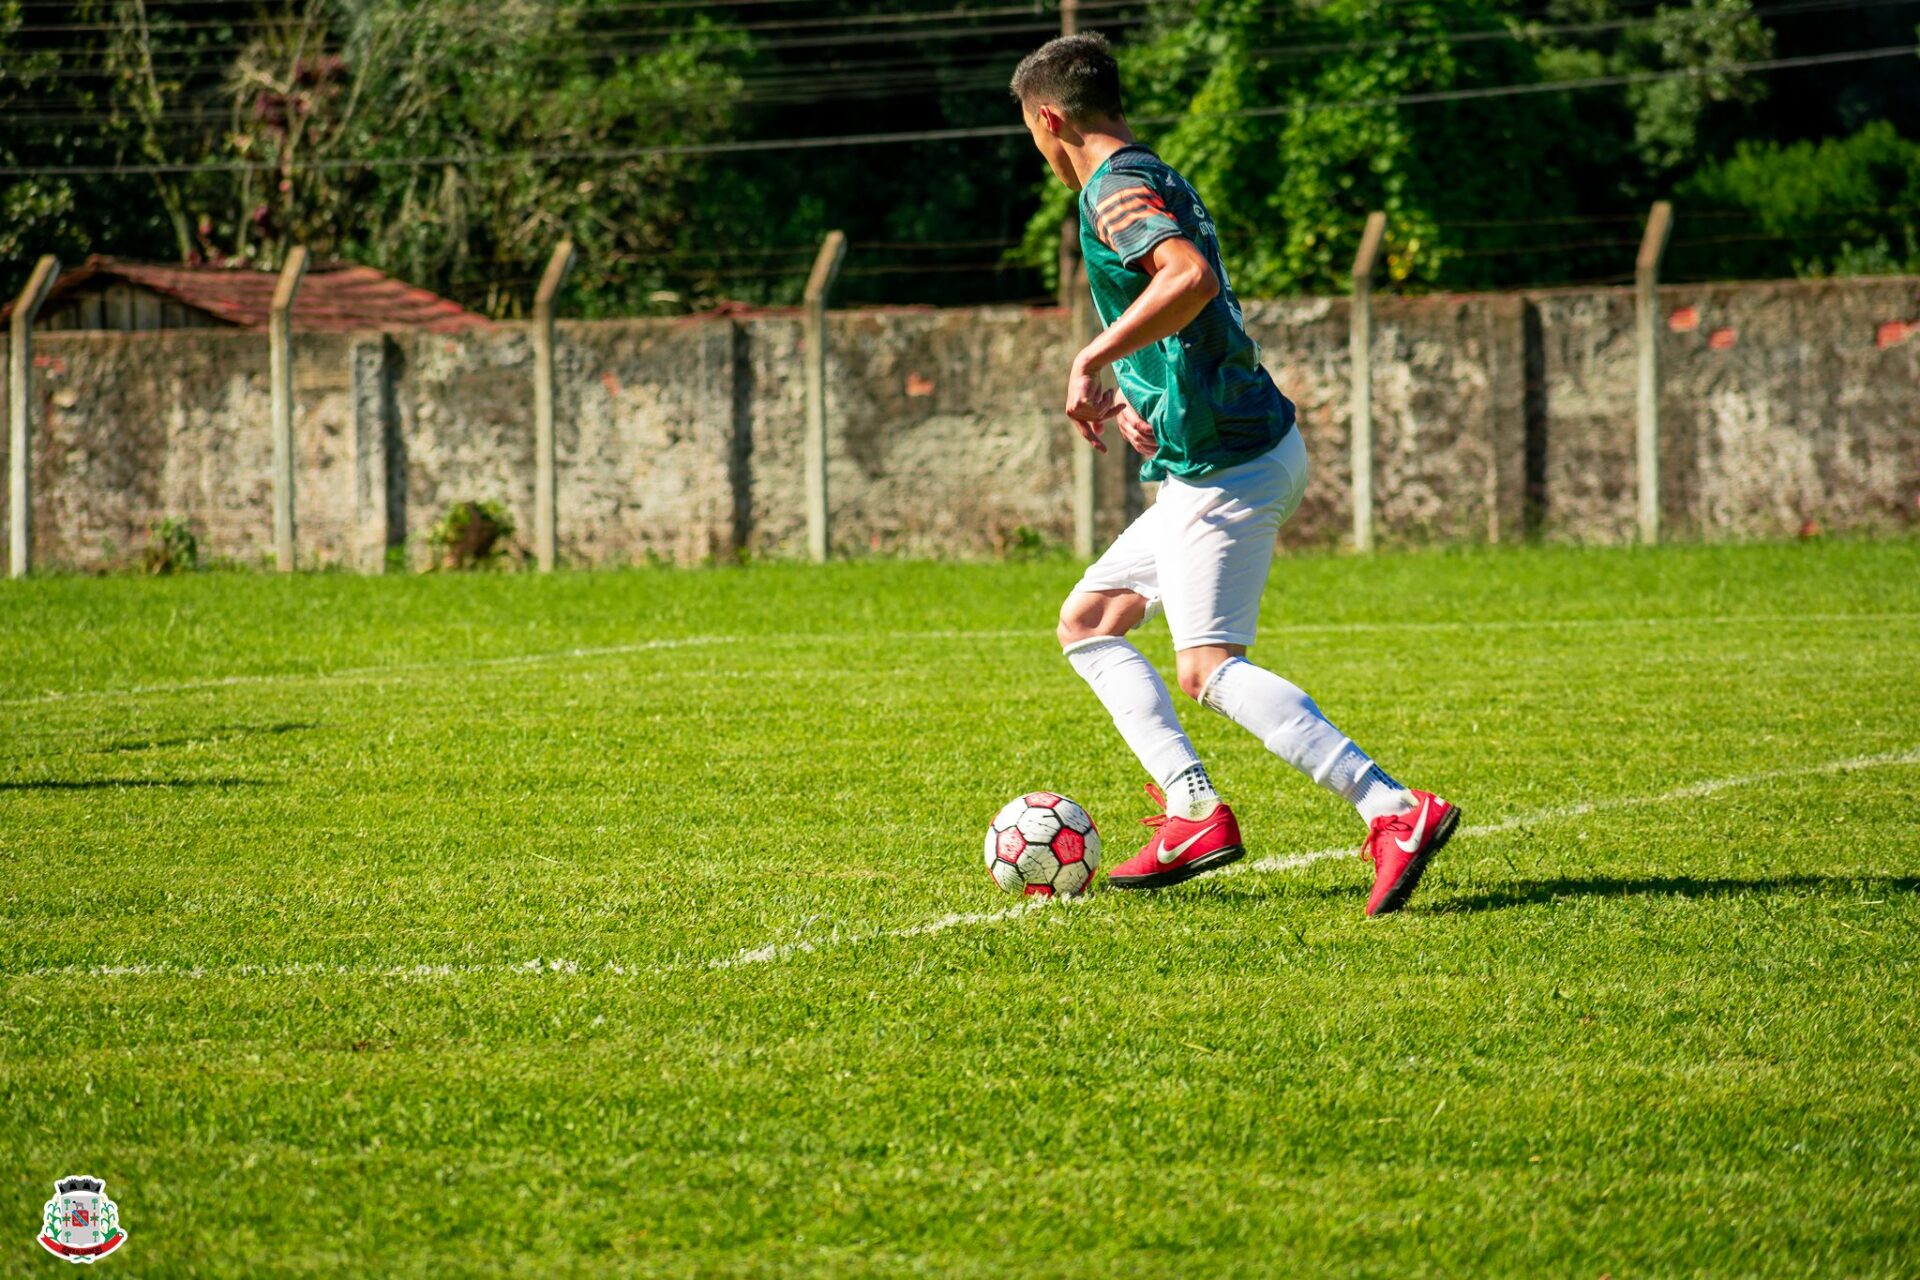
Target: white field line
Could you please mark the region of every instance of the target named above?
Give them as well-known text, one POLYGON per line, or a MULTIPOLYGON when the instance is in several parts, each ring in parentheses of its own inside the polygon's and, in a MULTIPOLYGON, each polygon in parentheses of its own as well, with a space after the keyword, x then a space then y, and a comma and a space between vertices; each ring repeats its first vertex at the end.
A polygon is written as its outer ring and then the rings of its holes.
MULTIPOLYGON (((1599 800, 1519 815, 1481 826, 1463 828, 1454 838, 1497 834, 1521 828, 1566 820, 1601 811, 1658 804, 1710 795, 1723 790, 1796 777, 1847 772, 1920 763, 1920 747, 1909 750, 1699 782, 1654 795, 1599 800)), ((783 959, 847 941, 924 936, 967 925, 999 922, 1048 905, 1050 900, 1036 899, 997 912, 949 915, 917 926, 843 936, 838 931, 816 942, 781 943, 740 951, 735 956, 710 962, 710 968, 729 968, 783 959)), ((1358 842, 1338 847, 1266 858, 1225 868, 1213 878, 1249 873, 1274 873, 1301 869, 1337 856, 1358 857, 1358 842)))
POLYGON ((830 934, 816 941, 798 940, 743 950, 731 957, 709 961, 708 968, 724 969, 770 962, 848 942, 859 942, 882 938, 900 938, 926 936, 969 925, 994 923, 1034 912, 1050 904, 1047 899, 1029 898, 1009 907, 989 912, 948 914, 918 925, 843 936, 837 928, 830 934))
MULTIPOLYGON (((537 957, 517 964, 489 963, 366 966, 308 963, 211 968, 160 963, 38 968, 7 977, 27 978, 86 977, 256 978, 319 977, 432 979, 444 977, 534 975, 643 976, 664 974, 680 966, 655 964, 583 963, 565 959, 537 957)), ((1774 781, 1920 764, 1920 746, 1912 749, 1702 781, 1656 794, 1603 799, 1516 815, 1491 823, 1463 828, 1454 838, 1488 836, 1607 811, 1663 804, 1774 781)), ((860 932, 833 931, 817 939, 770 943, 706 962, 705 969, 723 970, 770 963, 847 944, 935 935, 957 928, 998 923, 1051 908, 1086 909, 1096 898, 1075 903, 1030 898, 996 911, 948 914, 911 926, 860 932)), ((1302 869, 1333 857, 1357 857, 1357 843, 1303 853, 1265 858, 1225 868, 1211 879, 1250 873, 1278 873, 1302 869)))
MULTIPOLYGON (((944 640, 1049 640, 1052 634, 1038 629, 959 629, 862 633, 778 633, 758 635, 709 634, 523 654, 345 668, 324 671, 247 674, 116 688, 52 691, 0 700, 0 706, 31 705, 94 699, 120 699, 251 686, 374 680, 502 666, 524 666, 711 646, 807 643, 902 643, 944 640)), ((1920 620, 1920 612, 1885 613, 1773 614, 1608 618, 1358 622, 1281 624, 1262 628, 1263 636, 1554 630, 1775 625, 1896 623, 1920 620)))

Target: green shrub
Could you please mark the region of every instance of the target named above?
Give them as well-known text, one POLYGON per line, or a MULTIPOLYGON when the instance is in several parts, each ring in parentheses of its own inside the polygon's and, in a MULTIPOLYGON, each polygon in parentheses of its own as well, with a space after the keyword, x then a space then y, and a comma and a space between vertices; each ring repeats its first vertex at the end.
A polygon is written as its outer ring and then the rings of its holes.
POLYGON ((150 526, 148 539, 142 558, 145 571, 152 575, 164 575, 197 570, 200 566, 197 538, 187 521, 165 518, 150 526))
POLYGON ((506 555, 516 525, 504 505, 496 501, 455 503, 429 531, 428 542, 433 554, 434 567, 458 570, 496 567, 506 555))
MULTIPOLYGON (((1920 142, 1902 136, 1890 122, 1876 120, 1849 137, 1783 145, 1771 142, 1742 144, 1731 158, 1704 168, 1679 190, 1679 218, 1687 218, 1690 205, 1706 205, 1706 212, 1694 220, 1697 234, 1724 241, 1710 250, 1721 265, 1750 278, 1792 273, 1807 276, 1920 272, 1920 142)), ((1677 243, 1673 259, 1682 273, 1699 269, 1678 256, 1685 248, 1677 243)))

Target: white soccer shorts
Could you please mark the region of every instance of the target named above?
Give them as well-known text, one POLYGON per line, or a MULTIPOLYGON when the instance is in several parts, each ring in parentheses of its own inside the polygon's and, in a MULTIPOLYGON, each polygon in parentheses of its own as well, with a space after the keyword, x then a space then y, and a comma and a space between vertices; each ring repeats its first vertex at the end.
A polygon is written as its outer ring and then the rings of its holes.
POLYGON ((1269 452, 1249 462, 1211 473, 1193 482, 1170 477, 1161 484, 1155 503, 1130 525, 1083 575, 1074 592, 1128 590, 1147 598, 1147 618, 1164 611, 1176 650, 1206 645, 1251 645, 1280 526, 1299 508, 1308 480, 1308 458, 1298 427, 1269 452))

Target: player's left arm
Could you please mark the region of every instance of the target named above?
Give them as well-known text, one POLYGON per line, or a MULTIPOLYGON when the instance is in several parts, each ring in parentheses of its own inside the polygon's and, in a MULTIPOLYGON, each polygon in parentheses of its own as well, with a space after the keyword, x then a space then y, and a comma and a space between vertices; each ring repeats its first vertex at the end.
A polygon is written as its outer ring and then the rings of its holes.
POLYGON ((1152 277, 1147 287, 1113 324, 1093 339, 1076 357, 1069 378, 1067 416, 1083 421, 1096 421, 1112 416, 1120 408, 1112 394, 1099 387, 1098 375, 1116 360, 1176 334, 1195 320, 1220 290, 1219 279, 1197 247, 1183 235, 1171 235, 1155 244, 1140 258, 1138 266, 1152 277))

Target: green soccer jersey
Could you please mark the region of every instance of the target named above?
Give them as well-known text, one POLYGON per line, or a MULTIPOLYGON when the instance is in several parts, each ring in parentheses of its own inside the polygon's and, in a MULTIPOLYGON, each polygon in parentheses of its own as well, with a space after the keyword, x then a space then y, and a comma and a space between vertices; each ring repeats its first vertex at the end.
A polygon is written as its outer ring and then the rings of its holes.
POLYGON ((1154 426, 1158 442, 1157 453, 1140 468, 1142 480, 1191 479, 1257 458, 1277 445, 1294 426, 1295 410, 1260 364, 1258 346, 1246 333, 1241 312, 1221 261, 1214 222, 1191 185, 1147 148, 1136 144, 1118 149, 1094 171, 1079 196, 1082 249, 1094 305, 1103 325, 1112 325, 1149 285, 1145 259, 1153 247, 1174 236, 1184 236, 1202 253, 1220 283, 1220 291, 1182 332, 1118 360, 1114 365, 1120 387, 1132 407, 1154 426))

